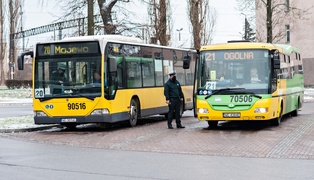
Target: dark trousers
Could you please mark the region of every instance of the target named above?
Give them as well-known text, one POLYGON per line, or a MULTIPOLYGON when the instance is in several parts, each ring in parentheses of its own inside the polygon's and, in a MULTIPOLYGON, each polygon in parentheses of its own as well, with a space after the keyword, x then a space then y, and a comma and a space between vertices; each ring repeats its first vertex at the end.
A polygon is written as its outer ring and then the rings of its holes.
POLYGON ((170 104, 168 105, 169 109, 168 116, 168 125, 171 125, 172 121, 172 120, 175 116, 177 126, 180 126, 181 125, 180 114, 180 102, 181 104, 180 98, 171 98, 170 100, 170 104))

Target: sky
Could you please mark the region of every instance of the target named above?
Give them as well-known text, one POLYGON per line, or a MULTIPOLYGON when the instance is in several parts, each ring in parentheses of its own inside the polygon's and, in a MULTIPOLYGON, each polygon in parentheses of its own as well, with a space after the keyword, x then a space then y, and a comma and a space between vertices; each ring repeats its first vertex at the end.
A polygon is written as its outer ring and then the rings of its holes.
MULTIPOLYGON (((235 9, 237 8, 236 0, 210 0, 210 5, 216 9, 217 13, 217 23, 214 35, 213 43, 221 43, 226 42, 229 40, 237 40, 241 39, 241 32, 243 32, 244 20, 245 16, 235 9)), ((23 7, 23 15, 22 19, 23 23, 23 30, 25 30, 53 23, 58 18, 54 15, 59 11, 55 4, 59 1, 46 1, 42 4, 39 4, 40 0, 25 0, 25 3, 23 7)), ((191 47, 191 42, 190 23, 187 16, 186 0, 174 0, 176 1, 171 1, 173 18, 173 22, 172 41, 171 45, 176 46, 191 47), (180 35, 180 41, 179 38, 179 33, 180 35), (176 31, 182 29, 181 31, 176 31)), ((134 0, 133 3, 128 6, 129 9, 134 9, 138 18, 135 19, 140 23, 147 23, 147 7, 138 3, 134 0)), ((34 45, 37 41, 48 41, 53 39, 55 35, 54 33, 47 33, 43 34, 24 38, 24 47, 27 48, 34 45)))

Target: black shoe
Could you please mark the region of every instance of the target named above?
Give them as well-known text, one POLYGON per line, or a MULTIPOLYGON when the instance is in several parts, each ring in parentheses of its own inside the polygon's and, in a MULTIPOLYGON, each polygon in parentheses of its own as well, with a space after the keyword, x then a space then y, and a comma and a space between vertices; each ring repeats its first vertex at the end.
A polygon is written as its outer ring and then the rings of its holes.
POLYGON ((185 128, 185 126, 179 125, 178 124, 177 128, 185 128))
POLYGON ((172 126, 168 126, 168 129, 173 129, 173 127, 172 126))

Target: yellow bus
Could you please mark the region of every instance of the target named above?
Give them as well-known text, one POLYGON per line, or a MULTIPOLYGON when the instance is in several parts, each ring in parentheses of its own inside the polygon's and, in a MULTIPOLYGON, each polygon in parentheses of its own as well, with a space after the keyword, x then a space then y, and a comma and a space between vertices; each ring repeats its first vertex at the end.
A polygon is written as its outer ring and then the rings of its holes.
POLYGON ((33 51, 22 53, 18 59, 18 66, 21 71, 24 67, 24 55, 30 55, 33 59, 33 96, 34 118, 35 124, 58 124, 63 125, 69 128, 75 128, 78 124, 95 123, 109 124, 128 120, 131 126, 135 126, 142 117, 161 114, 166 116, 168 109, 163 92, 164 83, 168 80, 168 73, 172 71, 176 71, 178 80, 180 81, 184 94, 184 101, 181 107, 181 115, 184 110, 193 109, 193 91, 194 73, 195 69, 190 67, 195 67, 196 51, 192 50, 145 44, 139 38, 126 37, 118 35, 102 35, 98 36, 87 36, 67 38, 63 40, 51 42, 37 43, 33 51))
POLYGON ((294 116, 298 116, 298 109, 302 107, 304 92, 304 79, 302 62, 300 52, 297 48, 287 45, 262 43, 242 42, 228 42, 228 43, 203 46, 199 51, 199 59, 196 66, 196 78, 194 91, 196 104, 195 111, 195 116, 201 121, 207 121, 209 126, 217 127, 219 121, 253 121, 268 120, 274 125, 279 125, 283 115, 290 114, 294 116))

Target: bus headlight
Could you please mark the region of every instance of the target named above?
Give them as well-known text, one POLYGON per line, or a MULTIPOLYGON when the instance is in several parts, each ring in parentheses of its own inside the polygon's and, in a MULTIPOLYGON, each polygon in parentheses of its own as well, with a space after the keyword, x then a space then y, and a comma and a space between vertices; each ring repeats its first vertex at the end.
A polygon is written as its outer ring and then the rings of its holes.
POLYGON ((208 109, 206 108, 199 108, 198 111, 198 113, 203 114, 207 114, 208 113, 208 109))
POLYGON ((268 108, 256 108, 254 111, 254 113, 267 113, 268 112, 268 108))
POLYGON ((45 112, 41 111, 34 111, 34 116, 41 117, 47 116, 47 114, 45 112))
POLYGON ((107 109, 98 109, 94 110, 91 114, 92 115, 98 115, 109 114, 109 110, 107 109))

